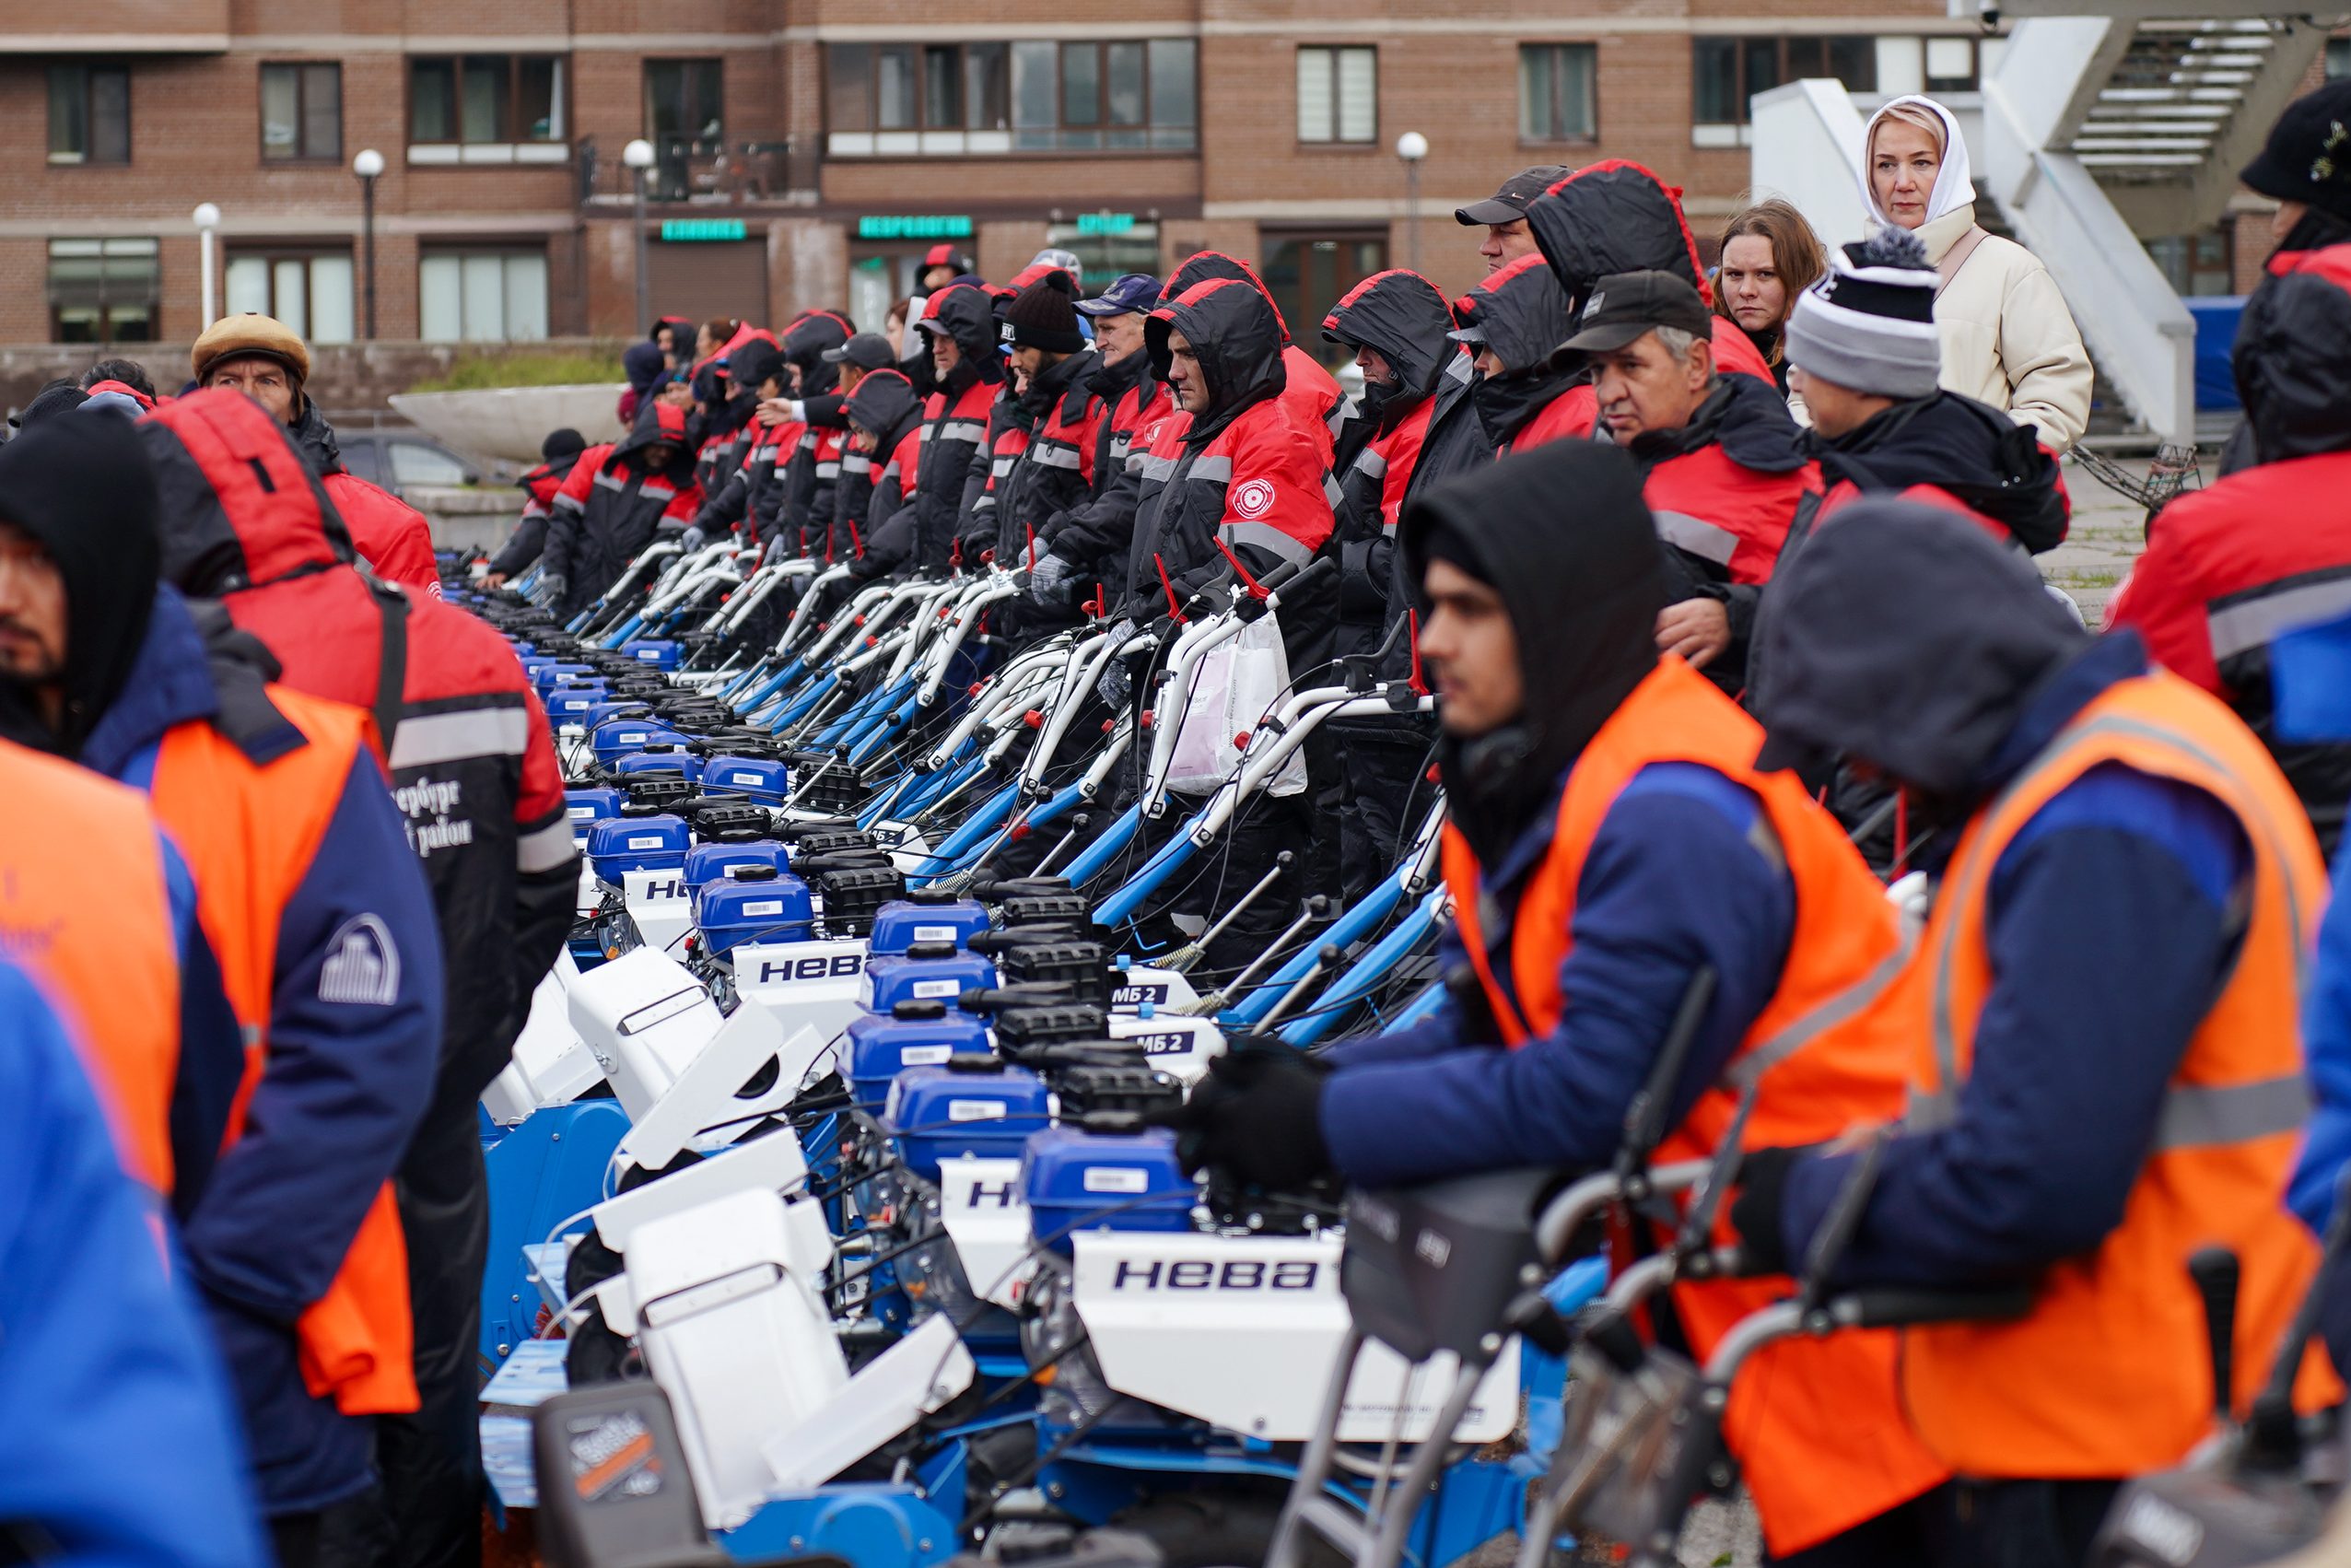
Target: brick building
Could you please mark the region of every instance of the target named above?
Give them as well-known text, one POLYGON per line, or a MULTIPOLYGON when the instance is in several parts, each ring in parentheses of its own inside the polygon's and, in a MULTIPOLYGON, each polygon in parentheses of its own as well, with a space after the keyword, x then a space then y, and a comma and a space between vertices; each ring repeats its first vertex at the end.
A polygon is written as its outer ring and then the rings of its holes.
MULTIPOLYGON (((1295 321, 1380 265, 1418 263, 1450 290, 1467 287, 1482 268, 1450 212, 1524 164, 1634 158, 1683 184, 1702 240, 1748 183, 1742 123, 1748 94, 1801 75, 1837 75, 1865 96, 1925 88, 1964 99, 2000 45, 1946 18, 1941 0, 1010 0, 957 13, 902 0, 0 0, 0 143, 24 149, 0 205, 0 343, 186 341, 201 323, 198 202, 220 206, 220 310, 272 310, 324 343, 365 335, 370 289, 355 154, 378 151, 372 279, 376 336, 447 341, 626 334, 636 329, 636 251, 626 142, 653 141, 646 249, 652 302, 663 311, 777 319, 801 306, 846 306, 864 319, 910 287, 915 258, 937 238, 955 239, 1000 277, 1048 243, 1078 251, 1093 281, 1214 246, 1257 260, 1295 321), (1416 225, 1398 135, 1424 134, 1416 225)), ((2215 290, 2254 266, 2220 233, 2179 243, 2180 285, 2215 290)))

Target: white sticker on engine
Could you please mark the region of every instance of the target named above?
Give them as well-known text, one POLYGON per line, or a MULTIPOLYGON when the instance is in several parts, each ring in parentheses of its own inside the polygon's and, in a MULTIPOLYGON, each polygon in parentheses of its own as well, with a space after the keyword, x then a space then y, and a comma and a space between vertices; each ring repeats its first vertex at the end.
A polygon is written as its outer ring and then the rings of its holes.
POLYGON ((947 978, 918 981, 913 984, 910 994, 916 999, 929 999, 955 997, 961 995, 962 984, 958 979, 947 978))
POLYGON ((1130 1194, 1140 1194, 1148 1191, 1148 1173, 1138 1168, 1089 1166, 1083 1171, 1082 1187, 1088 1192, 1130 1194))
POLYGON ((953 1047, 946 1045, 904 1047, 900 1054, 901 1066, 936 1065, 948 1061, 953 1054, 953 1047))
POLYGON ((950 925, 918 925, 914 928, 912 940, 916 942, 952 942, 955 940, 958 929, 950 925))
POLYGON ((729 776, 729 782, 746 785, 759 785, 766 781, 762 775, 754 773, 735 773, 729 776))
POLYGON ((988 1119, 1003 1119, 1007 1115, 1007 1109, 1003 1102, 996 1100, 950 1100, 948 1106, 950 1122, 963 1122, 988 1119))
POLYGON ((774 900, 745 903, 741 913, 747 917, 769 916, 779 915, 783 912, 783 900, 774 900))
POLYGON ((661 848, 664 845, 664 839, 661 835, 631 837, 627 843, 627 848, 634 849, 661 848))

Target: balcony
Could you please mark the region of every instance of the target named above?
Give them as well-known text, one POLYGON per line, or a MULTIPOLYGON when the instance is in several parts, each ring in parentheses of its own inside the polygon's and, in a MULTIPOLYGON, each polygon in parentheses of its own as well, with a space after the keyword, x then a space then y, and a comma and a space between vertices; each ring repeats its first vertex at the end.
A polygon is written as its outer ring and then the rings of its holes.
MULTIPOLYGON (((668 135, 655 140, 655 161, 647 177, 646 198, 649 203, 699 206, 813 205, 818 200, 820 158, 814 141, 790 137, 763 141, 704 140, 668 135)), ((576 146, 579 202, 584 209, 628 205, 634 198, 634 184, 617 146, 601 146, 594 137, 584 137, 576 146)))

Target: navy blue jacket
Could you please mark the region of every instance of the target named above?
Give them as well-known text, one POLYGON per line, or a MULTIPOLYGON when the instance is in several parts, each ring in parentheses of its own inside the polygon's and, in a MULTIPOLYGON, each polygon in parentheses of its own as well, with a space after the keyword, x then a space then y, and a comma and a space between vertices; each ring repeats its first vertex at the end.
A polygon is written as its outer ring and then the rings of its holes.
MULTIPOLYGON (((249 1104, 245 1134, 222 1155, 185 1212, 184 1246, 239 1391, 263 1509, 273 1515, 310 1511, 364 1491, 370 1480, 371 1422, 343 1417, 330 1399, 312 1399, 299 1376, 294 1320, 325 1292, 378 1189, 396 1166, 430 1093, 440 1051, 443 981, 438 930, 424 877, 372 754, 361 752, 308 872, 281 914, 267 1067, 249 1104), (355 1001, 322 997, 323 966, 356 921, 371 917, 397 961, 392 1002, 355 1001)), ((157 747, 172 727, 209 720, 221 707, 201 633, 176 591, 161 589, 127 687, 94 727, 81 752, 85 765, 142 789, 151 788, 157 747)))
MULTIPOLYGON (((1715 1079, 1779 985, 1795 919, 1793 882, 1784 865, 1757 848, 1762 808, 1754 793, 1701 764, 1654 764, 1635 775, 1602 818, 1577 883, 1570 949, 1560 969, 1564 1005, 1558 1027, 1512 1051, 1449 1003, 1413 1028, 1339 1047, 1321 1104, 1322 1133, 1339 1169, 1357 1186, 1395 1186, 1478 1171, 1530 1166, 1595 1168, 1614 1156, 1630 1103, 1642 1085, 1695 971, 1712 965, 1718 987, 1674 1097, 1676 1120, 1715 1079)), ((1549 807, 1482 884, 1499 907, 1511 909, 1550 849, 1558 811, 1549 807)), ((1446 969, 1467 960, 1449 930, 1446 969)), ((1495 973, 1508 986, 1506 958, 1495 973)))
POLYGON ((167 1281, 162 1224, 151 1198, 123 1174, 103 1116, 58 1018, 20 971, 0 963, 0 1523, 42 1532, 59 1546, 41 1559, 76 1568, 251 1568, 266 1561, 242 1469, 242 1446, 219 1365, 192 1307, 167 1281))
MULTIPOLYGON (((2030 1277, 2050 1263, 2093 1249, 2118 1224, 2154 1137, 2168 1084, 2224 983, 2242 934, 2240 890, 2252 873, 2252 853, 2235 816, 2207 792, 2110 763, 2094 768, 2045 802, 1993 864, 1984 924, 1994 981, 1975 1034, 1971 1068, 1949 1126, 1893 1139, 1854 1236, 1835 1274, 1841 1283, 1960 1287, 2030 1277)), ((2111 685, 2146 671, 2144 644, 2128 634, 2100 640, 2049 681, 1994 754, 1983 790, 1994 791, 2030 762, 2079 710, 2111 685)), ((1783 1239, 1799 1258, 1849 1171, 1851 1155, 1802 1159, 1790 1170, 1782 1207, 1783 1239)))

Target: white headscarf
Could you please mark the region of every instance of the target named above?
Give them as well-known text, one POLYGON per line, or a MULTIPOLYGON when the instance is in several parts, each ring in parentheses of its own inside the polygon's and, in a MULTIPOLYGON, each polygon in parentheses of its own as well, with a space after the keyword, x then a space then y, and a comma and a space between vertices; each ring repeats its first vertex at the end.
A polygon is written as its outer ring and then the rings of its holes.
POLYGON ((1924 221, 1929 224, 1975 199, 1968 149, 1953 114, 1938 101, 1922 95, 1905 95, 1889 100, 1873 114, 1865 129, 1859 181, 1866 210, 1877 225, 1887 226, 1890 221, 1878 206, 1872 179, 1870 151, 1877 127, 1897 106, 1911 105, 1924 108, 1937 117, 1943 127, 1943 153, 1936 182, 1930 193, 1924 221))

